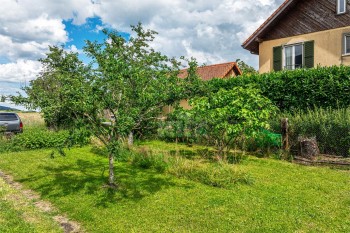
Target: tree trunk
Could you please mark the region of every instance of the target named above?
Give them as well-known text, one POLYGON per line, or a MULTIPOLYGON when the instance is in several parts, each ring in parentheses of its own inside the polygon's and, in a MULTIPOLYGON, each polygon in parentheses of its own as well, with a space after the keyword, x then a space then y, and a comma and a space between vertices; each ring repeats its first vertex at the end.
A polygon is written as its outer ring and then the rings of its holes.
POLYGON ((290 147, 289 144, 289 127, 288 118, 285 118, 281 120, 282 139, 282 148, 283 150, 288 152, 290 147))
POLYGON ((133 138, 133 134, 132 130, 129 134, 128 139, 128 146, 133 146, 134 139, 133 138))
POLYGON ((110 153, 109 156, 109 185, 111 186, 115 185, 114 170, 114 157, 112 153, 110 153))
POLYGON ((317 137, 307 138, 303 137, 299 137, 298 139, 299 145, 299 155, 304 158, 311 159, 315 158, 316 156, 320 154, 320 152, 316 138, 317 137))

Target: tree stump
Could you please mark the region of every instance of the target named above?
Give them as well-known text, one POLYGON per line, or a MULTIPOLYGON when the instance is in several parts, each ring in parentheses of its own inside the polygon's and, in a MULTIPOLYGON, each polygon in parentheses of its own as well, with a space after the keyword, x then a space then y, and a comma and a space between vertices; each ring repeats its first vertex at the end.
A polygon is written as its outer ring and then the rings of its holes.
POLYGON ((320 154, 320 153, 316 137, 308 138, 304 137, 300 137, 298 138, 299 148, 299 156, 304 157, 302 158, 312 159, 316 156, 320 154))

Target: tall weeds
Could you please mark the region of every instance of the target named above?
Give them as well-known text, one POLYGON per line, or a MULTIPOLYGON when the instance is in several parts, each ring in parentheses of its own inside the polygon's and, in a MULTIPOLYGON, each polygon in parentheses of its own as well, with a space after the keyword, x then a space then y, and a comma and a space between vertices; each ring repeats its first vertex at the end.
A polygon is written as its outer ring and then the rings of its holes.
MULTIPOLYGON (((344 109, 331 109, 315 108, 312 110, 310 109, 305 112, 297 111, 285 114, 281 114, 280 118, 285 117, 289 118, 290 128, 289 130, 290 134, 290 138, 292 145, 292 150, 297 150, 297 140, 298 136, 302 136, 311 137, 316 136, 316 137, 321 153, 349 157, 350 155, 350 108, 344 109)), ((271 123, 275 131, 280 130, 279 121, 277 120, 271 123)))

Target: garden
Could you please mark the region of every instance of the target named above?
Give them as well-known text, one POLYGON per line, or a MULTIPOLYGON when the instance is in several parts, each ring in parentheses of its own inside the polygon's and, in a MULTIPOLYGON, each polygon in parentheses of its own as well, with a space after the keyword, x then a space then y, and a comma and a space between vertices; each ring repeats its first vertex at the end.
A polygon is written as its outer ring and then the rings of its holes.
POLYGON ((24 125, 24 133, 0 138, 0 232, 7 232, 263 232, 350 232, 350 170, 348 165, 350 152, 350 105, 349 101, 350 68, 342 66, 279 72, 261 75, 253 73, 230 79, 215 79, 204 82, 196 74, 197 62, 192 59, 178 61, 167 57, 150 48, 149 44, 154 38, 155 32, 143 29, 141 25, 132 27, 136 36, 126 42, 117 32, 105 31, 107 39, 102 43, 88 41, 83 51, 93 60, 91 66, 80 62, 78 55, 54 46, 42 61, 44 71, 25 88, 26 96, 16 96, 11 99, 33 109, 39 108, 41 113, 19 113, 24 125), (318 153, 312 156, 311 161, 318 161, 323 156, 341 161, 344 165, 329 163, 322 166, 305 166, 295 163, 300 153, 300 138, 314 138, 318 153), (182 62, 189 66, 188 77, 179 80, 178 75, 182 62), (281 119, 288 119, 289 125, 287 135, 281 130, 281 119), (167 116, 162 116, 162 109, 170 104, 175 110, 167 116), (188 99, 192 109, 182 109, 178 102, 188 99), (287 146, 285 142, 285 135, 289 136, 287 146))

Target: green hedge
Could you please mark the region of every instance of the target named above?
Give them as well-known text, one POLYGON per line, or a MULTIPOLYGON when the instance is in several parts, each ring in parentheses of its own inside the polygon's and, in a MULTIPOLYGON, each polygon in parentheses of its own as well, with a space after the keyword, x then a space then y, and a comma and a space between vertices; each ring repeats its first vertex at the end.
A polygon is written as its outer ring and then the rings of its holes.
POLYGON ((208 82, 208 88, 207 93, 216 92, 221 88, 227 89, 231 89, 236 86, 245 86, 252 85, 261 89, 263 95, 270 99, 273 103, 281 109, 289 111, 294 109, 305 110, 309 108, 318 107, 326 108, 331 107, 345 107, 350 106, 350 67, 346 66, 335 66, 331 67, 327 67, 311 69, 300 69, 292 71, 285 71, 262 74, 253 74, 249 76, 242 76, 231 79, 214 79, 208 82))

